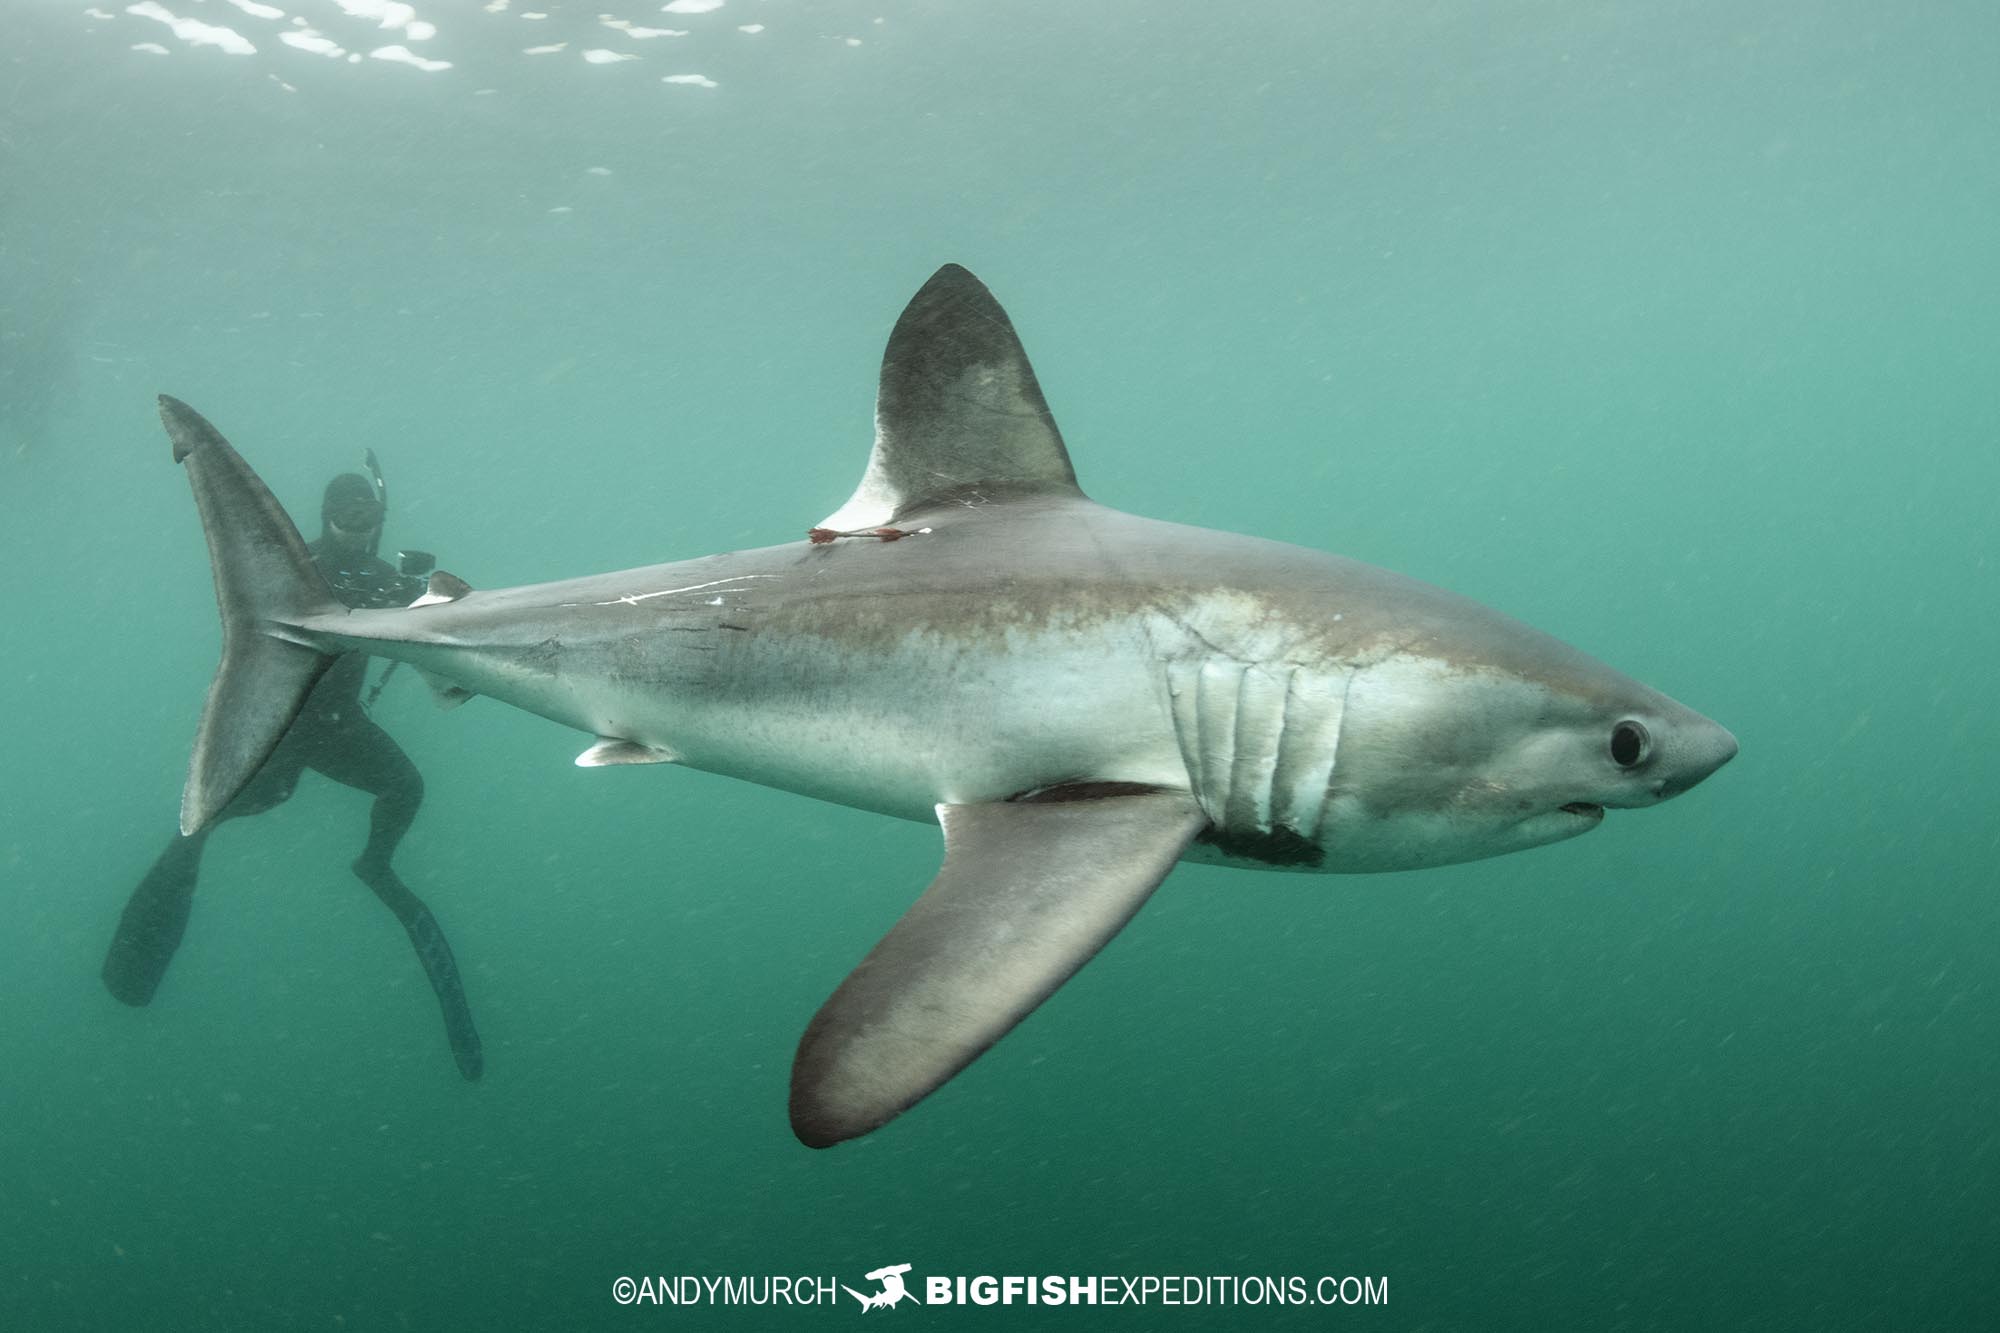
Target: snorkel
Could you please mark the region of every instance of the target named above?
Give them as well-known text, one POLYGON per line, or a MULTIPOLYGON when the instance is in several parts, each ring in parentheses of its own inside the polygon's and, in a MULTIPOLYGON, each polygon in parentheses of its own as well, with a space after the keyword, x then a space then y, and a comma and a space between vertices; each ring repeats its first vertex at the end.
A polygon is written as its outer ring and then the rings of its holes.
POLYGON ((371 448, 364 448, 364 465, 372 482, 383 519, 382 527, 377 528, 375 538, 367 550, 371 556, 378 555, 382 528, 386 526, 386 519, 388 512, 388 494, 384 477, 375 451, 371 448))

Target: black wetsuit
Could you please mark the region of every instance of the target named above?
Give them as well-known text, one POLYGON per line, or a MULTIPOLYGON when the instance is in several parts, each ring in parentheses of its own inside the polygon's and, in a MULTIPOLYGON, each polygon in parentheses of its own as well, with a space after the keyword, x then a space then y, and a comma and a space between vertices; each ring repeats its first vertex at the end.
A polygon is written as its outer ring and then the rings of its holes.
MULTIPOLYGON (((263 767, 214 822, 193 836, 178 837, 163 851, 127 903, 103 967, 103 981, 116 998, 135 1007, 149 1004, 184 934, 197 881, 202 850, 210 831, 229 819, 262 813, 289 799, 303 770, 310 769, 374 797, 368 842, 352 868, 402 923, 438 998, 454 1056, 465 1079, 478 1080, 483 1068, 482 1050, 450 947, 429 908, 395 875, 390 858, 417 815, 423 796, 423 777, 395 741, 366 715, 359 697, 370 659, 360 652, 340 656, 314 688, 300 714, 263 767)), ((403 575, 377 556, 341 551, 325 533, 307 548, 335 594, 349 606, 379 608, 405 606, 423 592, 426 580, 403 575)))

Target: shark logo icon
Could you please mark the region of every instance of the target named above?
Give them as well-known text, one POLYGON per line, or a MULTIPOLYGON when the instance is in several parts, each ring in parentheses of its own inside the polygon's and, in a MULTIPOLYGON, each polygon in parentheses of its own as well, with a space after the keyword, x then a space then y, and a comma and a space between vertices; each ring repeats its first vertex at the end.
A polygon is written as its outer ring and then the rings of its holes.
POLYGON ((882 1288, 870 1296, 843 1285, 843 1289, 856 1298, 864 1312, 877 1308, 892 1309, 904 1299, 917 1299, 904 1283, 903 1276, 912 1266, 908 1262, 879 1268, 866 1274, 867 1280, 879 1282, 882 1288))

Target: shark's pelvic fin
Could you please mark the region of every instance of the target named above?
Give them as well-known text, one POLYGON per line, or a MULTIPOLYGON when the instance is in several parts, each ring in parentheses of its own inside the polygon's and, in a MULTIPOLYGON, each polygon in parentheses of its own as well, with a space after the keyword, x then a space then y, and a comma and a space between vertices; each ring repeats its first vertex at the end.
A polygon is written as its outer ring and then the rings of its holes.
POLYGON ((678 757, 668 750, 620 738, 600 737, 594 744, 576 757, 575 764, 580 767, 640 765, 676 762, 678 757))
POLYGON ((184 403, 161 394, 158 408, 173 446, 173 460, 185 465, 206 535, 223 627, 222 658, 203 709, 182 802, 181 831, 191 835, 209 824, 269 758, 316 683, 335 659, 287 632, 287 623, 304 616, 345 611, 312 563, 302 538, 277 500, 213 425, 184 403))
POLYGON ((885 349, 878 388, 875 443, 863 480, 849 501, 819 526, 827 531, 853 531, 890 525, 906 514, 948 502, 980 504, 1028 495, 1081 496, 1064 444, 1009 318, 985 286, 966 269, 951 263, 938 270, 905 308, 885 349))
POLYGON ((1019 1022, 1081 967, 1138 911, 1207 820, 1198 802, 1185 791, 1148 791, 1083 799, 938 806, 947 855, 937 879, 818 1011, 801 1040, 793 1068, 790 1109, 794 1132, 807 1146, 826 1147, 876 1129, 949 1080, 1019 1022))
MULTIPOLYGON (((475 692, 435 672, 417 667, 418 674, 428 687, 434 705, 441 711, 448 711, 457 708, 475 696, 475 692)), ((424 604, 420 601, 412 604, 412 607, 424 604)))

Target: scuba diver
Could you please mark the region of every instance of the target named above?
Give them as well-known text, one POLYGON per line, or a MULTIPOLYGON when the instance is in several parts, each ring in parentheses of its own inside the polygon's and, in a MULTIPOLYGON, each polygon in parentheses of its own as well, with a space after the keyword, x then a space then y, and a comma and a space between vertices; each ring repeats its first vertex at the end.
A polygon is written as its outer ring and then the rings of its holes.
MULTIPOLYGON (((465 1080, 478 1080, 483 1070, 482 1051, 451 949, 430 910, 395 874, 390 858, 417 815, 423 795, 423 778, 397 742, 368 717, 360 693, 367 671, 367 655, 351 652, 338 658, 316 685, 296 720, 258 774, 211 826, 193 835, 176 837, 160 855, 127 902, 103 966, 102 978, 113 996, 130 1006, 146 1006, 160 984, 185 931, 206 838, 225 820, 272 810, 290 797, 303 770, 310 769, 374 797, 368 841, 351 869, 395 915, 407 933, 438 999, 453 1054, 465 1080)), ((365 455, 370 477, 348 472, 334 477, 324 491, 321 536, 307 546, 315 565, 340 601, 357 608, 401 607, 423 595, 434 559, 424 552, 400 552, 400 569, 377 556, 388 496, 372 449, 365 455)), ((366 703, 371 706, 381 689, 379 682, 366 703)))

